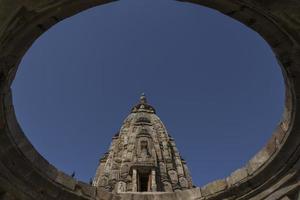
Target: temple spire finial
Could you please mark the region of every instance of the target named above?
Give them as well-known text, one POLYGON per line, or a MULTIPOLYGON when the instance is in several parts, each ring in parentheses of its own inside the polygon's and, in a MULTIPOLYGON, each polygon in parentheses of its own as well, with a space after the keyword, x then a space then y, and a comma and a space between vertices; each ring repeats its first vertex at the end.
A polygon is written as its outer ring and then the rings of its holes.
POLYGON ((147 99, 145 94, 144 91, 141 95, 140 100, 141 103, 143 104, 147 104, 147 99))

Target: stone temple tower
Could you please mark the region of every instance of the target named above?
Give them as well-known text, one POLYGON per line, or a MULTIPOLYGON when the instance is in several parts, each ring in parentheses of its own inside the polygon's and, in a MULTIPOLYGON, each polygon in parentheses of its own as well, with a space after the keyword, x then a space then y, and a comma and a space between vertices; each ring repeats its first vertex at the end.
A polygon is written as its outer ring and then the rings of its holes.
POLYGON ((119 132, 113 138, 109 150, 100 161, 93 181, 93 185, 104 189, 111 192, 172 192, 192 188, 193 186, 189 171, 185 161, 181 157, 173 139, 168 133, 164 125, 157 115, 154 108, 148 104, 145 95, 142 95, 138 104, 133 107, 129 116, 125 119, 119 132))

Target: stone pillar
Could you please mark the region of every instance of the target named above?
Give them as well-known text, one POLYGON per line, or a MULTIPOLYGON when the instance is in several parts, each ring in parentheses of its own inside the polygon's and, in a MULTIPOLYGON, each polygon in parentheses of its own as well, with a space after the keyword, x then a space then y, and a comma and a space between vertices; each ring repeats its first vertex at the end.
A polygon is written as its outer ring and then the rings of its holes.
POLYGON ((152 169, 151 176, 151 186, 152 192, 156 192, 157 191, 156 178, 156 173, 155 169, 152 169))
POLYGON ((135 169, 133 169, 132 176, 132 192, 137 192, 137 170, 135 169))

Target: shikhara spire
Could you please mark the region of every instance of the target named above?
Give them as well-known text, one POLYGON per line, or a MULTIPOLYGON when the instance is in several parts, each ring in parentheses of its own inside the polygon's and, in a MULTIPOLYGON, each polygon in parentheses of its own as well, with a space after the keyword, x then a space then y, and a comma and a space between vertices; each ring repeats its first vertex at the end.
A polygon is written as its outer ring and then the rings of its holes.
POLYGON ((145 94, 143 93, 138 104, 133 107, 130 114, 124 121, 119 133, 114 136, 110 148, 100 161, 93 181, 93 185, 112 192, 170 192, 192 188, 193 186, 189 171, 185 161, 181 157, 176 147, 174 139, 170 137, 164 125, 157 115, 155 110, 152 106, 148 104, 145 94))

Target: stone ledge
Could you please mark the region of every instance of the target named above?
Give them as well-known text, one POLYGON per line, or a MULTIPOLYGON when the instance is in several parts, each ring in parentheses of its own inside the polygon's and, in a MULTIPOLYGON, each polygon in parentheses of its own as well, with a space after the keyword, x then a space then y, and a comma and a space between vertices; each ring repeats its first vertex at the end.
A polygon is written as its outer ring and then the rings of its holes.
POLYGON ((95 198, 96 196, 96 187, 94 187, 86 183, 79 181, 78 181, 75 187, 75 192, 77 187, 78 188, 79 188, 82 194, 86 195, 87 196, 95 198))
POLYGON ((215 194, 216 194, 227 189, 228 187, 227 183, 225 179, 219 179, 221 180, 217 180, 210 183, 202 187, 201 188, 201 193, 205 198, 205 196, 209 196, 215 194))
POLYGON ((244 180, 248 177, 248 172, 246 167, 242 167, 244 168, 237 169, 236 171, 232 172, 230 176, 226 178, 227 184, 228 182, 228 187, 231 187, 235 185, 236 185, 240 184, 238 183, 244 180))
POLYGON ((247 170, 249 175, 253 175, 257 169, 258 170, 261 166, 263 166, 266 161, 270 158, 270 156, 264 147, 262 150, 261 150, 251 159, 250 160, 247 165, 247 170))
POLYGON ((74 191, 75 189, 76 184, 76 180, 72 178, 72 177, 68 175, 63 172, 61 172, 59 171, 57 176, 55 180, 58 183, 64 186, 65 187, 70 189, 74 191))

